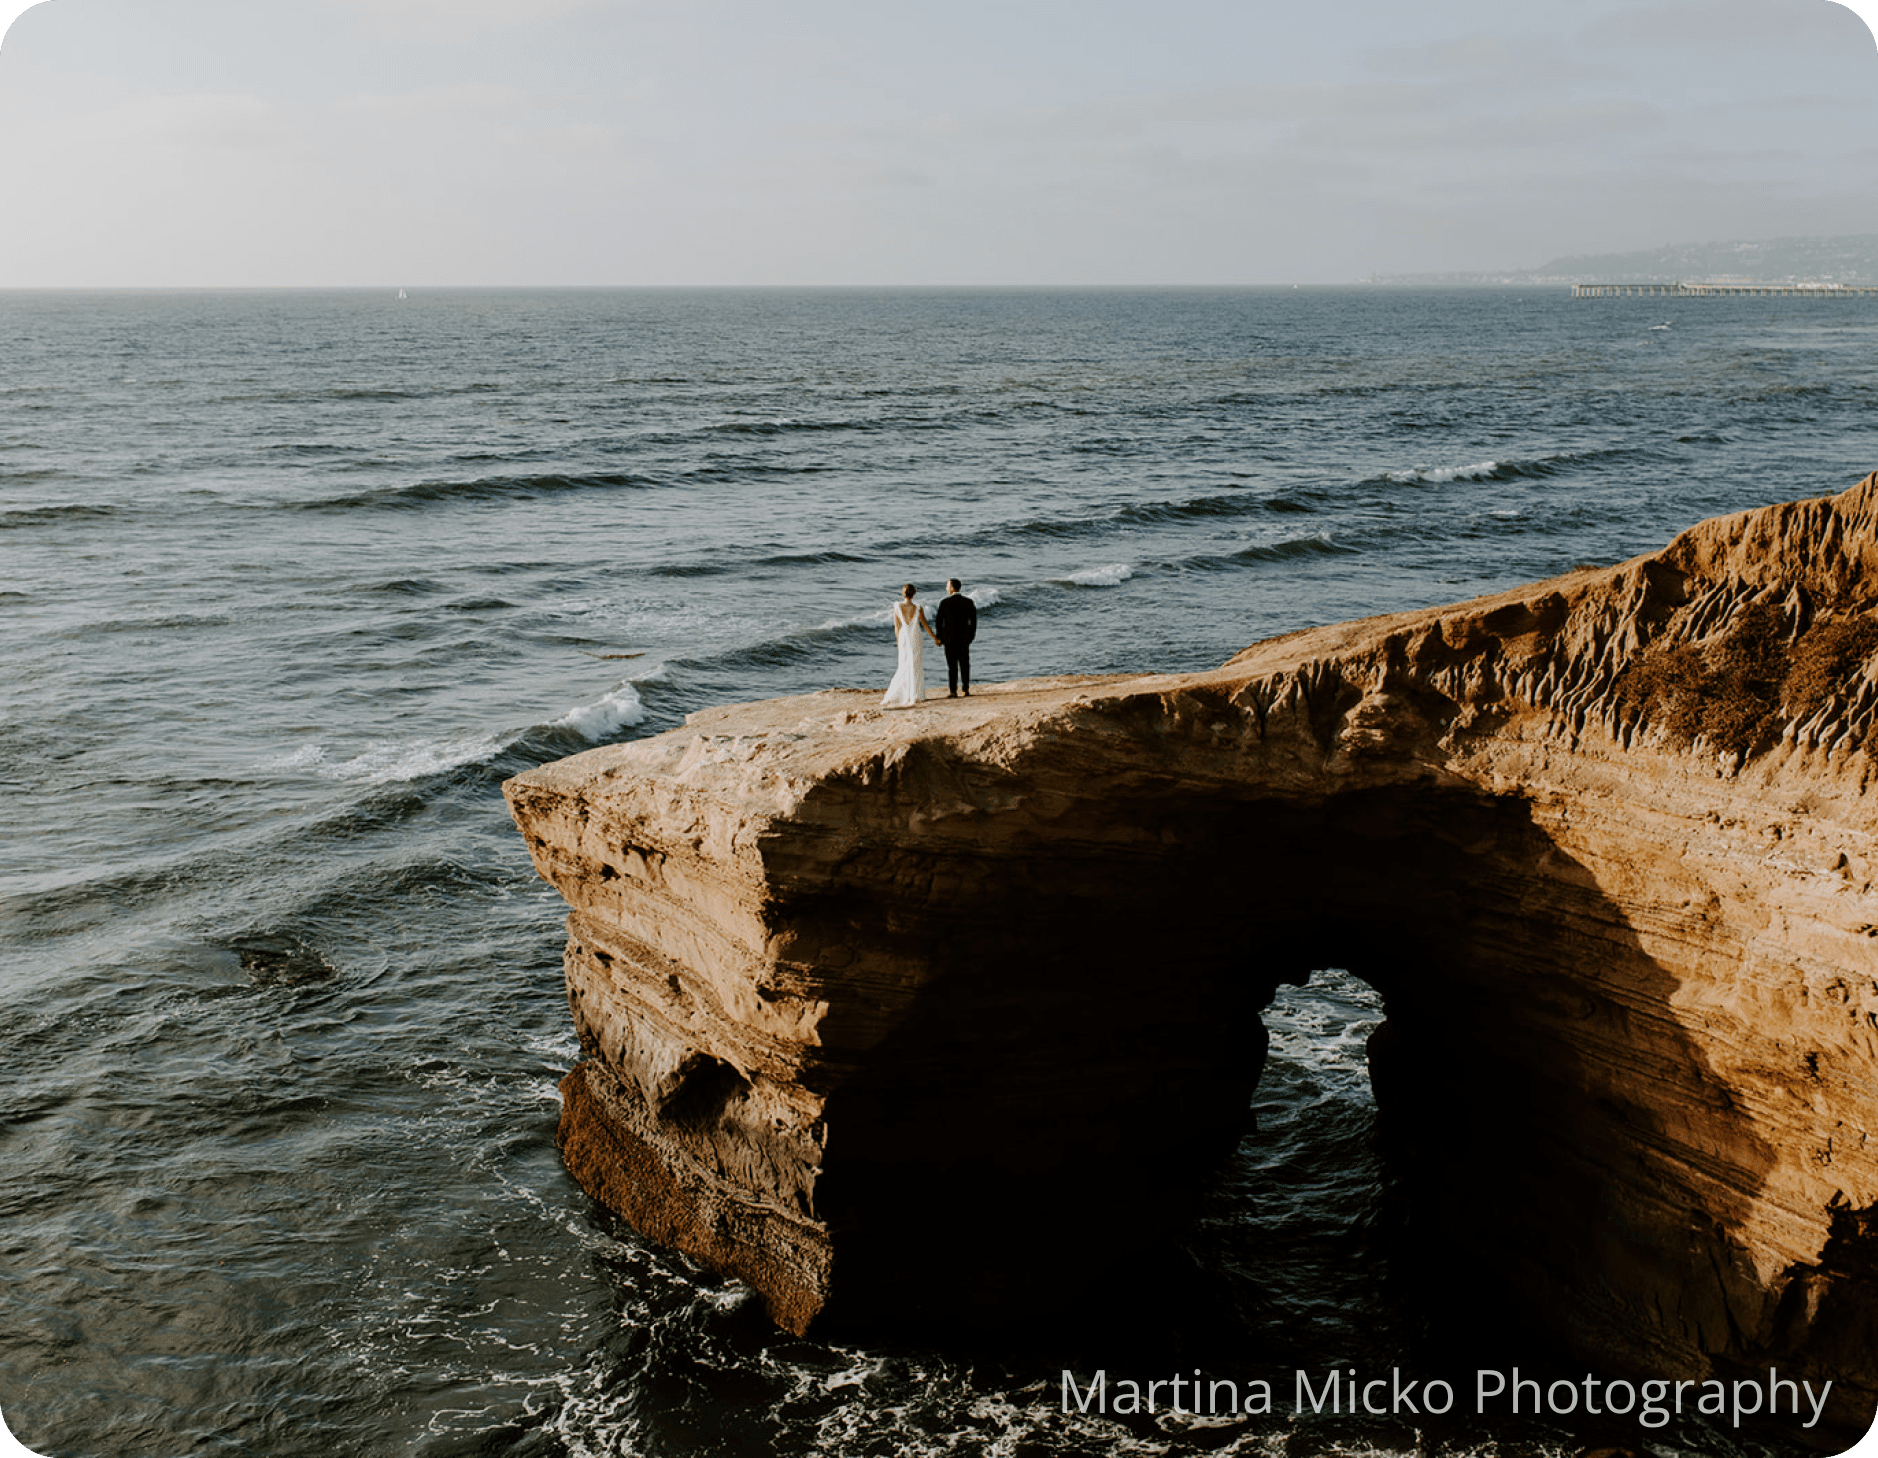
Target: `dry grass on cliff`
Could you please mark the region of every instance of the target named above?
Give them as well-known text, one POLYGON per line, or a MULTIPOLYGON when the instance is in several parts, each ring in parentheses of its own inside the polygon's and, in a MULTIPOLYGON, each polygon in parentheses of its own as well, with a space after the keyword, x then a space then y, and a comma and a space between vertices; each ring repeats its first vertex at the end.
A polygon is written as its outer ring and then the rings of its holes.
POLYGON ((1838 619, 1815 625, 1792 646, 1791 665, 1783 684, 1783 699, 1797 715, 1805 716, 1824 704, 1878 648, 1878 620, 1862 617, 1838 619))
POLYGON ((1878 648, 1878 621, 1859 616, 1818 621, 1793 638, 1781 606, 1764 602, 1737 614, 1723 633, 1705 643, 1663 642, 1649 648, 1620 675, 1616 689, 1621 710, 1662 728, 1674 743, 1686 748, 1700 736, 1716 749, 1745 755, 1767 746, 1786 723, 1803 721, 1837 695, 1850 677, 1878 648))

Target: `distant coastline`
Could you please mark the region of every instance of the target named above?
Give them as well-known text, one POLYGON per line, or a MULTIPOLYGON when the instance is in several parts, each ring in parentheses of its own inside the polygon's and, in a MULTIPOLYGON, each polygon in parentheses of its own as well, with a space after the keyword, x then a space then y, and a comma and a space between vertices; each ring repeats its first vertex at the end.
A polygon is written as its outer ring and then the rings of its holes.
POLYGON ((1826 237, 1789 237, 1764 240, 1674 244, 1638 252, 1561 256, 1534 268, 1468 272, 1375 274, 1359 282, 1375 285, 1470 287, 1566 286, 1594 282, 1616 284, 1729 284, 1878 286, 1878 233, 1826 237))

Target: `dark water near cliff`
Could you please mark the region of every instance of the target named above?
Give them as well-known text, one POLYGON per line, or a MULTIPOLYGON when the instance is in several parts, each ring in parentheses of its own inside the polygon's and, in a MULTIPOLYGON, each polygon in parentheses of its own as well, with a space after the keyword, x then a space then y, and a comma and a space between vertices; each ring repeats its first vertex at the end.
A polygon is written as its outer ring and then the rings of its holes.
MULTIPOLYGON (((888 680, 887 606, 899 583, 962 576, 983 607, 978 676, 1206 668, 1255 639, 1311 623, 1459 598, 1652 548, 1705 515, 1845 488, 1878 464, 1878 306, 1858 300, 1602 300, 1510 293, 1290 291, 877 293, 0 294, 0 757, 9 826, 0 841, 0 1412, 27 1444, 56 1455, 1293 1452, 1550 1452, 1653 1437, 1631 1423, 1601 1428, 1287 1418, 1292 1367, 1442 1365, 1393 1288, 1360 1041, 1377 1016, 1360 983, 1331 977, 1286 1004, 1257 1137, 1224 1176, 1183 1258, 1235 1316, 1205 1330, 1082 1332, 1059 1350, 860 1349, 779 1338, 744 1297, 609 1224, 564 1176, 552 1147, 556 1080, 576 1054, 559 985, 560 903, 533 875, 498 797, 503 776, 593 743, 657 731, 710 703, 888 680), (1189 1428, 1058 1413, 1065 1364, 1132 1376, 1279 1374, 1280 1417, 1189 1428)), ((1731 1453, 1731 1436, 1678 1427, 1653 1436, 1660 1448, 1731 1453)))

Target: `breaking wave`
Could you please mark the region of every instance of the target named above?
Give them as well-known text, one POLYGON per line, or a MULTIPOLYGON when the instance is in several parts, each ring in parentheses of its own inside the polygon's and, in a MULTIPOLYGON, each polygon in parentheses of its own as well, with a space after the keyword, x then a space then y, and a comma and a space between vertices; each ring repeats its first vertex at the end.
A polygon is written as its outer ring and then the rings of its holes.
POLYGON ((1619 458, 1634 456, 1634 450, 1615 451, 1562 452, 1531 458, 1492 459, 1453 466, 1426 465, 1382 472, 1364 479, 1363 485, 1398 484, 1444 484, 1457 481, 1480 482, 1551 478, 1565 472, 1619 458))
POLYGON ((468 767, 490 764, 506 753, 539 738, 557 739, 556 731, 568 731, 591 744, 644 721, 647 710, 635 686, 628 681, 591 703, 574 706, 557 718, 513 734, 467 733, 432 739, 381 739, 339 759, 324 744, 309 743, 285 754, 260 762, 263 771, 307 773, 334 780, 372 784, 410 783, 449 774, 468 767))
POLYGON ((1281 562, 1313 557, 1354 554, 1360 549, 1337 542, 1326 531, 1274 543, 1249 545, 1232 554, 1236 560, 1281 562))
POLYGON ((1117 587, 1134 575, 1133 566, 1125 563, 1112 563, 1075 572, 1059 580, 1078 587, 1102 588, 1117 587))

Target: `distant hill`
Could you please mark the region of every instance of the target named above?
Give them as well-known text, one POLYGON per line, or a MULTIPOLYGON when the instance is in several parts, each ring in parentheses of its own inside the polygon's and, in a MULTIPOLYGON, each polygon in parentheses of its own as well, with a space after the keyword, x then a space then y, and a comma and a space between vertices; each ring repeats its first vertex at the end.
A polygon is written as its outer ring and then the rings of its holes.
POLYGON ((1878 233, 1835 237, 1790 237, 1765 240, 1675 244, 1647 251, 1564 256, 1533 269, 1429 274, 1374 275, 1363 283, 1461 286, 1470 285, 1564 285, 1587 282, 1654 283, 1718 281, 1764 283, 1830 283, 1878 286, 1878 233))

